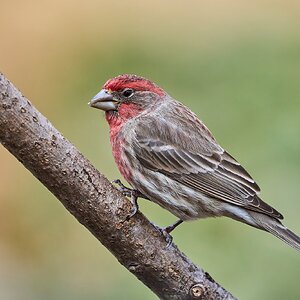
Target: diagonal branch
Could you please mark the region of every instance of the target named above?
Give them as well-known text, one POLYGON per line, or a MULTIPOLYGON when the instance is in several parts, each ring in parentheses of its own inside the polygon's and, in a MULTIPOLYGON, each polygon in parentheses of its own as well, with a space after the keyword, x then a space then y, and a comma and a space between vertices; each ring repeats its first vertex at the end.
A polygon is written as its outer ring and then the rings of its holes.
POLYGON ((208 274, 194 264, 173 244, 167 249, 165 239, 157 229, 139 212, 129 221, 123 221, 131 209, 129 201, 118 191, 109 182, 73 145, 60 134, 42 114, 35 109, 32 104, 0 73, 0 142, 57 197, 70 213, 94 235, 118 260, 124 266, 155 293, 160 299, 235 299, 232 295, 215 282, 208 274))

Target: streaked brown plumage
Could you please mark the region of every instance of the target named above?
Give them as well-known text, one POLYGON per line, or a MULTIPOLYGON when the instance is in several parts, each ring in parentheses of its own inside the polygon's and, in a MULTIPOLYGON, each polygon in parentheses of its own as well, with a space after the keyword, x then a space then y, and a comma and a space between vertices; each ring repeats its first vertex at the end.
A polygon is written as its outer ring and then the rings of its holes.
POLYGON ((104 89, 91 100, 91 106, 105 110, 110 129, 111 142, 115 159, 121 173, 131 186, 151 200, 167 209, 182 220, 210 217, 226 216, 266 231, 270 232, 290 245, 300 251, 300 238, 282 225, 280 221, 283 217, 280 213, 259 198, 260 189, 253 179, 243 167, 219 145, 210 132, 197 116, 186 107, 172 98, 160 88, 150 81, 138 76, 125 74, 112 79, 105 84, 104 89))

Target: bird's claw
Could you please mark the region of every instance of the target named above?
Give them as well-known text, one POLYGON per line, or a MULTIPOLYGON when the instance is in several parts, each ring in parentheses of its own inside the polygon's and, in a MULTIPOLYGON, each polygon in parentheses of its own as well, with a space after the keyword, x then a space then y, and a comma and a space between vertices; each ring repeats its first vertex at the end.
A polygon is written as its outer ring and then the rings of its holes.
POLYGON ((166 243, 167 243, 166 248, 167 249, 171 246, 173 239, 173 238, 168 231, 168 227, 164 227, 162 228, 151 222, 152 225, 158 230, 159 230, 165 239, 166 243))
MULTIPOLYGON (((130 197, 130 201, 132 205, 132 208, 130 214, 125 218, 123 222, 128 221, 138 212, 139 208, 137 201, 138 197, 142 197, 146 199, 149 199, 142 194, 142 193, 137 190, 131 189, 127 187, 122 183, 120 179, 116 179, 111 182, 112 184, 116 184, 119 188, 117 189, 125 196, 130 197)), ((152 223, 153 226, 159 230, 164 237, 167 243, 166 249, 167 248, 169 248, 172 243, 173 239, 173 238, 170 234, 171 230, 172 231, 179 225, 184 221, 178 219, 175 223, 169 226, 162 228, 152 223)))
POLYGON ((134 192, 136 191, 132 190, 131 194, 130 201, 132 205, 132 208, 130 214, 126 217, 126 221, 130 220, 138 211, 139 207, 137 201, 138 197, 136 196, 134 192))
POLYGON ((128 188, 125 186, 123 184, 120 179, 116 179, 111 182, 119 186, 118 190, 125 196, 130 197, 130 201, 132 205, 132 208, 130 214, 125 218, 123 222, 128 221, 138 212, 139 207, 137 201, 137 200, 140 195, 141 194, 137 191, 133 189, 128 188))
POLYGON ((168 226, 162 228, 152 223, 152 225, 160 231, 165 238, 167 244, 166 248, 169 248, 172 243, 173 239, 173 238, 170 233, 172 231, 179 225, 184 221, 180 219, 175 222, 175 223, 168 226))
POLYGON ((163 236, 164 236, 167 243, 166 249, 167 249, 171 246, 173 239, 173 238, 170 234, 166 229, 167 228, 161 228, 161 230, 160 230, 163 236))
POLYGON ((116 179, 111 182, 112 184, 116 184, 118 186, 118 190, 121 192, 122 192, 123 195, 128 197, 131 196, 133 190, 127 187, 122 183, 120 179, 116 179))

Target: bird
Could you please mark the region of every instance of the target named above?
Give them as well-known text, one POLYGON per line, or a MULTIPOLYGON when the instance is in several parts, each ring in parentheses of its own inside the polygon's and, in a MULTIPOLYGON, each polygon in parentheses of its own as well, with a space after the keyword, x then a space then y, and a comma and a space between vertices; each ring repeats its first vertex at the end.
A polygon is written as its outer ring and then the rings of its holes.
POLYGON ((178 218, 177 222, 167 227, 163 231, 164 235, 168 234, 184 221, 212 217, 228 217, 272 234, 300 252, 300 237, 294 233, 282 224, 283 215, 259 197, 260 188, 243 166, 220 146, 210 131, 198 117, 191 110, 175 99, 153 82, 143 77, 129 74, 123 74, 108 80, 88 104, 92 107, 103 110, 109 126, 112 151, 116 163, 121 174, 133 189, 127 189, 121 182, 117 181, 125 193, 130 196, 133 208, 129 217, 133 217, 138 210, 137 197, 144 197, 166 209, 178 218))

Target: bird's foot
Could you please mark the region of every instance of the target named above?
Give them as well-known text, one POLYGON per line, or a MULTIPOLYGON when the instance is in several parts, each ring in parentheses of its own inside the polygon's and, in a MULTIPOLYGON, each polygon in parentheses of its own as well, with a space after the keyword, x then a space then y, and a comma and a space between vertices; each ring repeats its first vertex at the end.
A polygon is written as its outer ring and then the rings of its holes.
POLYGON ((172 231, 178 226, 182 223, 183 223, 183 220, 180 219, 178 220, 174 223, 164 228, 164 230, 168 233, 170 233, 172 231))
POLYGON ((138 197, 142 197, 143 196, 139 191, 132 189, 129 188, 123 185, 123 183, 118 179, 114 180, 111 182, 119 186, 118 190, 125 196, 130 198, 130 201, 132 205, 132 208, 130 213, 125 219, 123 222, 130 220, 138 211, 139 207, 137 201, 138 197))
POLYGON ((131 196, 133 189, 131 189, 127 187, 122 183, 120 179, 118 179, 111 181, 112 184, 116 184, 118 186, 118 190, 125 196, 131 196))
POLYGON ((175 222, 175 223, 168 226, 162 228, 152 223, 152 225, 158 229, 161 232, 165 239, 167 243, 166 249, 167 248, 169 248, 172 243, 173 239, 173 238, 170 234, 175 228, 183 222, 184 221, 180 219, 175 222))
POLYGON ((160 227, 151 222, 151 223, 155 228, 159 230, 165 239, 165 240, 167 244, 166 249, 168 249, 172 243, 173 239, 173 238, 167 230, 166 228, 168 227, 162 228, 160 227))
POLYGON ((126 221, 128 221, 137 213, 139 209, 138 202, 137 203, 138 196, 136 195, 136 191, 134 190, 132 190, 130 198, 130 203, 131 201, 132 206, 130 214, 126 217, 126 221))

